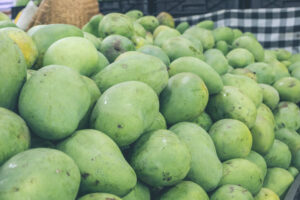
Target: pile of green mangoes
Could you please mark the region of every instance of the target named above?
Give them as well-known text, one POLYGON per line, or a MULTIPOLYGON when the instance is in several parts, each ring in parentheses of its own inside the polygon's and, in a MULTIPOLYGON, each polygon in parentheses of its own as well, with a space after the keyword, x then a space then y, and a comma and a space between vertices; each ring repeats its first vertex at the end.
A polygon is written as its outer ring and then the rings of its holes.
POLYGON ((213 21, 202 21, 191 27, 186 21, 175 26, 173 17, 164 11, 157 16, 145 16, 139 10, 132 10, 125 14, 115 13, 94 16, 82 29, 66 24, 41 25, 33 27, 26 32, 11 26, 12 22, 4 15, 0 14, 0 88, 0 200, 7 200, 151 200, 278 200, 283 198, 300 170, 300 54, 293 54, 283 49, 264 50, 253 34, 228 27, 215 27, 213 21))

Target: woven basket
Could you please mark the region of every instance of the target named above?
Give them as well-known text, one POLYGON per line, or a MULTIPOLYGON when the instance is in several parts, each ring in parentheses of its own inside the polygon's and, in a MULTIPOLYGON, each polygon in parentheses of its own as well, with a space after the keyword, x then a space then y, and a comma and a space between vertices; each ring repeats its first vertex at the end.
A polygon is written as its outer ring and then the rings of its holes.
POLYGON ((39 7, 39 8, 30 25, 30 27, 43 24, 69 24, 74 25, 81 28, 88 22, 91 17, 99 13, 99 9, 98 0, 43 0, 39 7))

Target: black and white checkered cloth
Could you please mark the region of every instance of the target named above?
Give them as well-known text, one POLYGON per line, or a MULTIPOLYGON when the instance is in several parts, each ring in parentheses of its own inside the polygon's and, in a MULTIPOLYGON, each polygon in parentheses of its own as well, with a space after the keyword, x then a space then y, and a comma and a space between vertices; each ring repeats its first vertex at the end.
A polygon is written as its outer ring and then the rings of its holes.
POLYGON ((198 22, 209 19, 214 21, 216 27, 227 26, 234 28, 238 28, 244 32, 251 32, 255 34, 258 40, 266 49, 279 48, 283 48, 291 52, 296 53, 300 53, 300 7, 295 7, 291 8, 253 9, 238 10, 240 9, 222 10, 215 12, 205 14, 186 17, 182 17, 175 19, 176 23, 187 21, 191 25, 197 24, 198 22))

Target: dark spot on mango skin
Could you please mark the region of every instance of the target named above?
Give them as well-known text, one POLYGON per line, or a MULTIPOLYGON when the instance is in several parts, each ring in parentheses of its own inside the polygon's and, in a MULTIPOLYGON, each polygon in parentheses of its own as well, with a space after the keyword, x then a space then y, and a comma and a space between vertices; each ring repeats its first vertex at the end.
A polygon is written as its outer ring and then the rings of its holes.
POLYGON ((170 172, 163 172, 163 181, 167 181, 167 182, 172 180, 172 178, 169 173, 170 172))
POLYGON ((122 50, 121 45, 121 41, 120 40, 116 40, 114 44, 114 49, 117 51, 121 51, 122 50))
POLYGON ((20 189, 18 187, 14 187, 13 191, 14 190, 16 192, 18 192, 20 189))
POLYGON ((118 125, 117 127, 119 128, 123 128, 123 126, 119 124, 118 125))
POLYGON ((67 176, 70 176, 70 173, 68 172, 66 172, 67 176))
POLYGON ((233 193, 234 192, 234 188, 235 187, 231 186, 228 188, 230 189, 230 193, 233 193))
POLYGON ((88 173, 84 173, 81 175, 83 179, 87 179, 90 174, 88 173))
POLYGON ((296 85, 295 81, 293 81, 289 83, 288 87, 294 87, 296 85))
POLYGON ((97 180, 95 181, 95 185, 97 185, 101 182, 98 180, 97 180))

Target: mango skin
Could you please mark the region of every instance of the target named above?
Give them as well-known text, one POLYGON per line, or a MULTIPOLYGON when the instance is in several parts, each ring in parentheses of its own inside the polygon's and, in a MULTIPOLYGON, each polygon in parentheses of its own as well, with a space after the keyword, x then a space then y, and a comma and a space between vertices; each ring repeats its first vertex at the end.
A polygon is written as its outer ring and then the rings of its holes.
POLYGON ((267 174, 264 181, 263 187, 271 190, 277 194, 279 196, 283 195, 288 188, 292 183, 294 181, 294 177, 286 170, 281 168, 269 168, 267 172, 267 174))
POLYGON ((231 119, 225 119, 217 121, 213 124, 209 131, 209 135, 210 135, 215 145, 218 156, 222 161, 237 158, 244 158, 250 153, 252 145, 252 136, 250 131, 247 126, 243 123, 237 120, 231 119))
POLYGON ((268 106, 271 110, 274 110, 277 106, 279 102, 280 99, 278 91, 273 87, 269 85, 265 84, 260 84, 258 85, 262 88, 263 96, 263 103, 268 106))
POLYGON ((204 28, 209 30, 213 30, 214 28, 214 22, 211 20, 206 20, 199 22, 196 26, 200 28, 204 28))
POLYGON ((225 55, 227 55, 229 51, 229 47, 227 43, 224 41, 218 41, 216 44, 215 48, 219 50, 225 55))
POLYGON ((300 80, 297 79, 292 77, 285 77, 276 81, 273 86, 278 92, 280 96, 280 99, 284 101, 288 101, 296 103, 299 103, 300 101, 300 80))
POLYGON ((51 200, 55 199, 74 200, 76 197, 80 182, 80 174, 78 168, 74 162, 70 157, 58 150, 43 148, 38 148, 25 151, 14 156, 1 166, 0 171, 1 182, 0 187, 1 192, 0 197, 1 200, 18 200, 22 199, 41 200, 51 200))
POLYGON ((275 79, 275 72, 271 65, 266 63, 258 62, 256 63, 254 63, 247 66, 246 69, 248 69, 256 74, 258 84, 259 83, 270 84, 274 83, 275 79))
POLYGON ((281 168, 286 169, 290 166, 291 160, 291 153, 288 146, 284 143, 279 140, 275 139, 273 145, 269 151, 264 157, 266 161, 268 168, 277 167, 281 168))
POLYGON ((105 56, 109 61, 111 64, 118 56, 127 51, 134 51, 135 49, 133 42, 131 41, 127 38, 123 36, 119 35, 110 35, 103 40, 101 44, 100 50, 105 56))
POLYGON ((0 142, 1 140, 0 149, 0 166, 11 157, 20 152, 24 151, 28 149, 30 145, 30 133, 28 128, 24 120, 16 114, 13 112, 7 109, 3 108, 0 107, 0 142))
POLYGON ((150 192, 148 187, 141 182, 138 181, 136 185, 133 189, 133 190, 121 199, 125 200, 151 200, 150 197, 150 192))
MULTIPOLYGON (((201 42, 196 38, 190 35, 186 34, 187 35, 182 35, 183 38, 187 39, 192 42, 195 47, 201 52, 203 52, 203 47, 201 42)), ((202 60, 203 60, 205 59, 203 55, 199 58, 202 60)))
POLYGON ((163 194, 160 198, 160 200, 171 200, 178 199, 183 200, 198 199, 205 200, 209 200, 209 198, 205 191, 198 185, 190 181, 184 181, 180 183, 179 183, 173 187, 163 194))
POLYGON ((80 171, 82 177, 80 191, 83 194, 95 192, 101 192, 114 194, 118 196, 125 196, 136 184, 136 174, 126 161, 117 145, 106 135, 102 132, 90 129, 84 129, 76 132, 69 138, 61 142, 56 147, 71 157, 77 165, 80 171), (101 174, 97 172, 101 170, 101 174))
POLYGON ((299 80, 300 80, 300 67, 299 67, 295 69, 294 69, 291 74, 291 76, 299 80))
POLYGON ((94 35, 94 36, 99 37, 99 35, 98 28, 99 24, 103 18, 104 17, 103 14, 99 14, 94 16, 89 20, 89 22, 82 27, 82 30, 85 32, 87 32, 94 35))
POLYGON ((95 73, 92 74, 92 76, 96 75, 98 73, 102 70, 107 66, 109 65, 109 61, 108 60, 102 53, 98 51, 98 64, 96 68, 95 69, 95 73))
POLYGON ((276 60, 274 61, 269 63, 272 67, 275 73, 275 81, 276 81, 282 78, 286 77, 290 77, 290 74, 288 70, 285 65, 284 65, 280 62, 276 60))
POLYGON ((192 27, 191 27, 184 32, 184 35, 190 35, 196 38, 201 41, 204 50, 213 48, 215 44, 215 40, 212 31, 202 28, 196 27, 198 26, 194 26, 192 27))
POLYGON ((147 129, 145 132, 158 130, 161 129, 167 129, 167 126, 166 121, 163 115, 159 112, 156 116, 150 127, 148 128, 147 129))
POLYGON ((287 102, 283 101, 284 102, 280 102, 278 106, 274 111, 274 115, 277 129, 283 128, 287 128, 295 131, 300 128, 300 111, 299 107, 295 104, 291 102, 287 102))
POLYGON ((228 63, 235 68, 241 68, 245 67, 250 64, 254 63, 254 57, 252 53, 246 49, 241 48, 238 48, 231 50, 226 56, 228 60, 228 63))
POLYGON ((95 105, 90 121, 91 127, 95 129, 103 132, 109 136, 120 146, 125 146, 132 143, 146 130, 150 127, 158 112, 159 108, 159 103, 158 98, 154 91, 147 85, 141 82, 133 81, 128 81, 116 85, 110 88, 105 92, 104 92, 95 105))
POLYGON ((91 98, 87 87, 77 72, 68 67, 56 65, 51 65, 41 69, 33 74, 31 78, 26 82, 21 92, 19 99, 19 112, 33 132, 44 139, 54 140, 58 140, 66 137, 73 133, 77 128, 81 119, 84 117, 90 105, 91 98))
POLYGON ((262 188, 259 193, 255 196, 254 200, 280 200, 280 199, 276 193, 271 190, 267 188, 262 188))
POLYGON ((229 118, 239 120, 244 123, 250 128, 254 126, 256 118, 257 113, 255 104, 245 95, 241 93, 239 89, 231 86, 224 86, 221 92, 211 97, 208 103, 207 107, 207 111, 214 121, 216 121, 225 118, 229 118))
POLYGON ((177 25, 176 30, 178 30, 182 35, 190 26, 188 22, 181 22, 181 23, 177 25))
POLYGON ((155 187, 170 186, 175 184, 181 181, 187 174, 190 168, 191 159, 191 155, 187 147, 184 143, 180 141, 176 134, 170 131, 166 130, 158 130, 156 131, 150 132, 143 134, 135 144, 134 143, 131 159, 131 165, 134 169, 137 174, 139 179, 151 186, 155 187))
POLYGON ((160 95, 160 111, 164 116, 167 122, 167 124, 171 125, 183 121, 188 121, 193 119, 199 115, 203 112, 207 104, 209 96, 208 91, 204 83, 201 78, 194 74, 187 72, 176 74, 176 75, 170 78, 167 86, 160 95))
POLYGON ((244 34, 240 31, 242 30, 237 29, 233 29, 234 36, 234 40, 237 39, 237 38, 242 36, 244 34))
POLYGON ((296 168, 292 166, 291 165, 288 169, 288 170, 292 175, 294 178, 297 177, 298 173, 299 175, 299 170, 296 168))
POLYGON ((275 53, 277 57, 278 60, 281 61, 288 60, 290 59, 292 55, 291 52, 288 51, 284 49, 275 49, 275 53))
POLYGON ((143 16, 143 12, 139 10, 131 10, 127 12, 124 14, 136 20, 143 16))
POLYGON ((265 160, 263 156, 258 153, 254 151, 251 151, 245 159, 246 159, 252 162, 257 165, 260 169, 262 173, 262 174, 264 178, 267 172, 267 165, 265 160))
POLYGON ((230 184, 240 185, 246 189, 254 195, 258 193, 260 190, 262 186, 264 178, 261 172, 259 167, 255 164, 245 159, 233 159, 227 161, 223 163, 223 176, 220 182, 219 186, 230 184))
POLYGON ((22 52, 24 56, 26 63, 28 69, 32 67, 32 66, 35 62, 38 56, 38 50, 35 44, 29 35, 27 34, 22 30, 18 28, 10 27, 9 28, 5 28, 1 29, 1 32, 3 32, 7 34, 18 46, 22 52))
POLYGON ((171 38, 176 37, 181 35, 180 32, 175 29, 168 28, 165 30, 161 30, 154 38, 154 44, 157 46, 162 47, 162 44, 166 41, 171 38))
POLYGON ((233 48, 244 48, 251 52, 252 53, 254 57, 257 62, 262 62, 264 59, 264 50, 260 43, 256 40, 248 36, 242 36, 238 38, 232 43, 233 48))
POLYGON ((163 61, 166 66, 169 66, 170 62, 170 60, 167 54, 160 48, 156 46, 152 45, 146 45, 138 49, 138 51, 146 54, 154 56, 158 58, 162 61, 163 61))
POLYGON ((82 37, 84 36, 82 31, 78 28, 72 25, 60 24, 52 24, 48 25, 42 25, 31 28, 27 33, 33 40, 37 47, 39 54, 39 55, 35 64, 32 69, 37 69, 41 68, 43 63, 44 55, 48 48, 55 42, 63 38, 75 36, 76 37, 82 37))
POLYGON ((105 15, 100 22, 98 28, 98 32, 100 37, 103 38, 107 37, 107 36, 115 34, 124 36, 125 37, 130 38, 132 37, 134 33, 134 29, 133 24, 130 18, 130 17, 127 16, 123 14, 117 13, 112 13, 105 15))
POLYGON ((211 67, 215 69, 216 72, 220 75, 221 75, 225 74, 228 70, 228 64, 227 60, 221 51, 217 49, 208 49, 204 54, 206 63, 208 63, 211 67))
POLYGON ((170 130, 176 134, 182 142, 186 144, 189 149, 191 153, 191 167, 189 172, 187 176, 188 179, 202 186, 205 191, 209 192, 215 189, 218 185, 222 176, 222 164, 217 156, 216 151, 214 144, 212 140, 205 130, 193 123, 187 122, 180 122, 171 127, 170 130))
POLYGON ((299 157, 300 153, 300 136, 297 132, 286 128, 283 128, 276 131, 275 134, 276 139, 277 139, 287 144, 288 145, 290 150, 291 150, 292 156, 292 165, 298 169, 299 171, 300 169, 300 161, 299 157))
POLYGON ((238 68, 234 69, 232 71, 228 72, 228 73, 244 76, 250 78, 256 82, 257 82, 257 77, 255 73, 246 68, 238 68))
POLYGON ((152 33, 155 29, 156 28, 158 27, 160 23, 159 23, 158 19, 153 16, 144 16, 140 18, 136 21, 139 23, 145 28, 145 30, 152 33))
POLYGON ((200 115, 193 120, 191 121, 197 124, 202 128, 207 131, 209 130, 213 123, 211 118, 206 112, 202 112, 200 115))
POLYGON ((77 71, 82 75, 89 76, 96 72, 96 70, 98 63, 98 59, 99 59, 97 50, 92 43, 88 40, 84 38, 76 37, 68 37, 57 41, 50 46, 46 52, 44 56, 43 64, 44 66, 53 65, 62 65, 67 66, 77 71))
POLYGON ((173 18, 172 15, 166 12, 162 12, 158 14, 157 19, 159 22, 159 24, 168 26, 172 28, 176 27, 175 26, 175 23, 173 18))
POLYGON ((181 36, 177 36, 179 37, 173 37, 164 42, 161 47, 163 51, 167 54, 171 61, 184 56, 190 56, 195 57, 200 59, 204 57, 203 56, 202 51, 201 51, 189 40, 181 36))
POLYGON ((233 42, 234 38, 234 34, 231 28, 227 27, 217 27, 217 28, 213 30, 213 34, 216 42, 220 41, 224 41, 228 43, 229 44, 231 44, 233 42))
POLYGON ((228 74, 228 73, 222 76, 223 84, 229 86, 233 86, 239 88, 242 93, 251 99, 256 106, 257 107, 259 107, 261 104, 263 100, 263 94, 262 90, 257 83, 253 80, 247 77, 238 75, 228 74))
POLYGON ((258 107, 257 112, 256 120, 254 126, 250 129, 252 134, 253 140, 253 144, 252 149, 257 152, 263 155, 264 155, 269 151, 272 146, 273 145, 275 136, 274 133, 275 124, 274 117, 271 111, 266 105, 262 104, 258 107))
POLYGON ((98 38, 95 36, 87 32, 84 32, 84 38, 88 39, 91 43, 92 41, 92 43, 97 50, 101 49, 100 48, 100 44, 101 46, 102 39, 98 38))
POLYGON ((0 53, 1 51, 0 58, 1 62, 0 66, 0 83, 1 87, 0 94, 0 106, 12 110, 16 110, 19 93, 22 87, 26 80, 26 75, 27 75, 26 71, 27 67, 24 57, 18 46, 4 33, 0 33, 0 53))
POLYGON ((205 83, 208 89, 210 95, 219 93, 223 88, 223 83, 221 78, 217 72, 205 62, 193 57, 182 57, 175 60, 170 64, 168 72, 170 77, 174 76, 176 74, 183 72, 190 72, 195 74, 199 76, 205 83))
POLYGON ((93 194, 88 194, 78 199, 79 200, 109 200, 107 199, 116 200, 122 200, 122 199, 116 196, 116 195, 104 193, 91 193, 93 194))
POLYGON ((94 76, 92 78, 98 86, 101 92, 103 92, 112 86, 119 83, 127 81, 141 81, 147 84, 158 94, 164 89, 167 84, 168 80, 168 75, 167 68, 163 62, 159 59, 153 56, 144 54, 139 52, 135 52, 134 51, 132 55, 128 54, 131 52, 127 52, 118 57, 116 62, 113 63, 104 68, 104 69, 94 76))
POLYGON ((212 195, 210 199, 213 200, 254 200, 252 194, 246 189, 242 187, 241 186, 228 184, 229 185, 226 185, 222 186, 215 191, 212 195))
POLYGON ((139 36, 145 38, 147 33, 143 26, 136 21, 134 23, 133 21, 134 35, 139 36))

